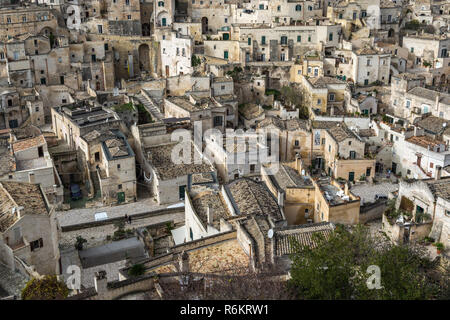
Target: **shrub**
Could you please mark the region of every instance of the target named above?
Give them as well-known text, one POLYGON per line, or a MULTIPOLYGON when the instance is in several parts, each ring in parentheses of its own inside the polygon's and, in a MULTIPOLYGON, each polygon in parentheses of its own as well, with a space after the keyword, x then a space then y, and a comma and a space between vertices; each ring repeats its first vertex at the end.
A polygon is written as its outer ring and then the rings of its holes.
POLYGON ((83 248, 83 244, 88 242, 87 241, 87 240, 80 236, 77 236, 76 240, 75 247, 77 250, 82 250, 83 248))
POLYGON ((201 59, 194 54, 192 56, 191 62, 192 60, 192 67, 195 67, 201 64, 201 59))
POLYGON ((68 296, 69 290, 64 282, 58 280, 56 276, 51 276, 47 275, 42 279, 38 279, 34 278, 30 280, 22 291, 21 295, 23 300, 60 300, 64 299, 68 296))
POLYGON ((129 275, 135 277, 143 275, 145 271, 145 266, 142 264, 136 264, 132 266, 128 272, 129 275))

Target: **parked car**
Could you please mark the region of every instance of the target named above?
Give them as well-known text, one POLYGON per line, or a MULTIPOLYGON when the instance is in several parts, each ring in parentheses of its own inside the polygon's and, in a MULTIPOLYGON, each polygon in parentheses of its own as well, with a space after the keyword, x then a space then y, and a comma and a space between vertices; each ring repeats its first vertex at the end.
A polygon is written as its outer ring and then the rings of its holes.
POLYGON ((72 184, 70 185, 71 199, 74 200, 78 200, 82 198, 82 195, 80 187, 78 184, 72 184))

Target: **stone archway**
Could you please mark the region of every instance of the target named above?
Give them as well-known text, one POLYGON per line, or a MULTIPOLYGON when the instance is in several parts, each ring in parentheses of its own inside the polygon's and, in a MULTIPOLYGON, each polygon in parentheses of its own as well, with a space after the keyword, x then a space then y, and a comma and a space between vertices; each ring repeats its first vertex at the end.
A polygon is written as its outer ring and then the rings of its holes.
POLYGON ((54 34, 54 30, 51 28, 47 26, 45 27, 44 27, 40 30, 39 34, 42 35, 49 36, 54 34))
POLYGON ((394 37, 395 33, 394 29, 390 28, 392 29, 389 29, 388 33, 388 37, 390 38, 394 37))
POLYGON ((143 71, 150 72, 151 69, 150 64, 150 49, 148 45, 149 44, 141 44, 138 49, 139 59, 139 65, 141 73, 143 71))
POLYGON ((206 34, 208 31, 208 19, 207 17, 203 17, 201 21, 202 25, 202 34, 206 34))

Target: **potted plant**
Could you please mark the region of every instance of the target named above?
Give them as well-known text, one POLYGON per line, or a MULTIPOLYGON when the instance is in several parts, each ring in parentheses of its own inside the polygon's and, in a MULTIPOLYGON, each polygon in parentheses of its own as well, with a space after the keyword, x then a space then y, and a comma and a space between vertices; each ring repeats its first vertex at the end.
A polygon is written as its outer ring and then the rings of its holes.
POLYGON ((440 253, 441 255, 442 250, 443 252, 444 247, 443 243, 439 243, 441 242, 435 244, 437 251, 438 256, 440 253))

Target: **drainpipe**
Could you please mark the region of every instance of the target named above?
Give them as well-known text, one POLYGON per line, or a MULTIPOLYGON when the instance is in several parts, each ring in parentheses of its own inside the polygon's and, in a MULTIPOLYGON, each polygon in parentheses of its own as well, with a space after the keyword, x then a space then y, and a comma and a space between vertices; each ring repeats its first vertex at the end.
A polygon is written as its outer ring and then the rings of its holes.
POLYGON ((286 142, 285 151, 285 155, 284 160, 287 161, 288 156, 287 152, 288 154, 288 141, 289 133, 290 132, 286 131, 286 142))
POLYGON ((311 143, 310 158, 310 165, 312 166, 313 151, 313 147, 314 133, 311 127, 311 143))

